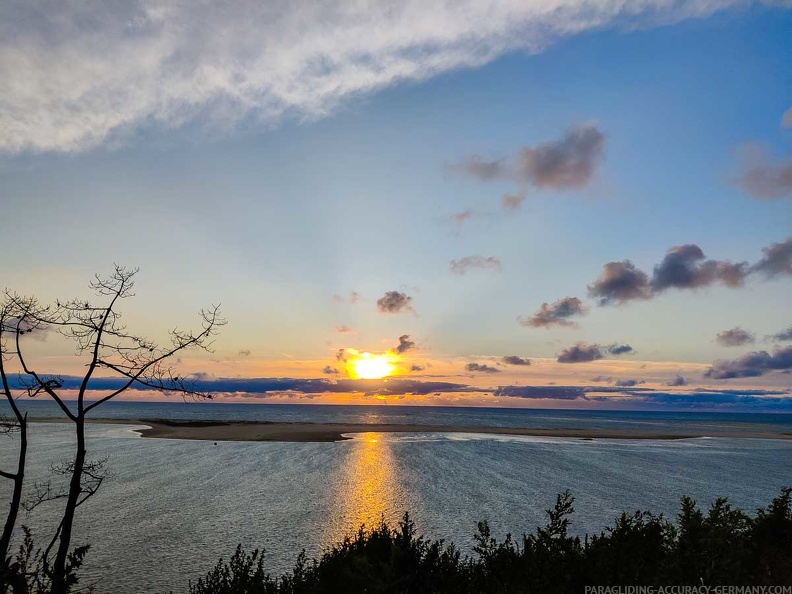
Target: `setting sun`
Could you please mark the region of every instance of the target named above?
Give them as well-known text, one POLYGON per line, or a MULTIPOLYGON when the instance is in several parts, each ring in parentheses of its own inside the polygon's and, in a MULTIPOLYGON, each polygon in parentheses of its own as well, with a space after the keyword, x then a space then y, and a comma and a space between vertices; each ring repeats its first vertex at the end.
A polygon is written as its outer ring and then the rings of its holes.
POLYGON ((357 358, 349 360, 348 365, 350 376, 356 379, 377 379, 389 376, 394 372, 394 365, 391 363, 387 354, 381 355, 373 355, 367 352, 360 354, 357 358))

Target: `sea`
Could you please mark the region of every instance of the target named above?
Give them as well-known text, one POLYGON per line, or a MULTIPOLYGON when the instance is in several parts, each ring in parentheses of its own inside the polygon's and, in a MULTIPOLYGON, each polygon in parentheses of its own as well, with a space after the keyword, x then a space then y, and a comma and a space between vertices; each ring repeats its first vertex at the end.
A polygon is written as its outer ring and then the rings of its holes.
MULTIPOLYGON (((783 486, 792 486, 792 440, 710 437, 675 440, 586 439, 488 435, 469 433, 363 433, 345 441, 328 443, 220 442, 140 438, 134 420, 144 418, 408 424, 640 430, 662 433, 664 429, 686 427, 700 434, 728 425, 732 431, 763 429, 792 435, 792 415, 689 412, 570 411, 441 407, 195 403, 177 401, 165 403, 110 402, 97 409, 102 418, 129 419, 129 424, 91 424, 87 432, 89 459, 104 460, 109 473, 97 494, 78 510, 74 544, 91 544, 80 582, 100 593, 182 593, 222 557, 228 559, 239 543, 247 550, 264 549, 267 568, 275 575, 290 569, 301 550, 313 557, 360 527, 398 521, 407 511, 425 537, 453 542, 464 551, 471 551, 478 521, 487 520, 495 536, 520 535, 542 525, 558 493, 568 489, 575 495, 572 531, 580 535, 602 532, 622 511, 647 510, 675 518, 682 495, 691 496, 704 508, 721 495, 748 512, 767 505, 783 486)), ((51 470, 74 455, 71 425, 36 421, 31 427, 28 492, 49 481, 56 490, 63 479, 51 470)), ((62 510, 61 500, 42 504, 20 520, 32 529, 39 545, 45 546, 62 510)), ((14 437, 0 436, 0 468, 13 469, 15 459, 14 437)), ((51 402, 34 401, 23 404, 32 419, 59 416, 51 402)), ((0 482, 0 501, 7 499, 10 484, 0 482)))

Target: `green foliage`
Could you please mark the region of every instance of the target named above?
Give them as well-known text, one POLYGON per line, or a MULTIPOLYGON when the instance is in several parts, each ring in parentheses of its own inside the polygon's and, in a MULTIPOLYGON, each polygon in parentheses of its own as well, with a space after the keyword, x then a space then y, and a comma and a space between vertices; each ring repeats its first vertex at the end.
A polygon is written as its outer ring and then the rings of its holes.
POLYGON ((502 542, 493 537, 487 522, 479 522, 472 556, 461 556, 455 546, 422 538, 408 514, 393 528, 383 521, 371 530, 361 529, 324 553, 319 560, 307 561, 304 551, 291 572, 276 579, 265 571, 263 555, 258 550, 247 555, 239 546, 228 564, 221 560, 213 570, 190 586, 190 594, 327 594, 341 592, 352 594, 487 594, 491 593, 560 594, 583 592, 586 585, 632 585, 792 585, 792 489, 783 489, 767 508, 758 510, 754 518, 731 506, 726 499, 716 499, 704 514, 691 499, 683 498, 676 523, 647 512, 622 513, 611 528, 582 540, 569 534, 574 499, 568 491, 559 495, 553 508, 547 510, 548 524, 517 540, 508 534, 502 542))
MULTIPOLYGON (((36 548, 31 531, 26 526, 22 526, 24 537, 16 555, 0 562, 0 594, 48 594, 52 588, 52 567, 46 555, 40 548, 36 548)), ((67 558, 65 580, 66 592, 75 592, 78 581, 77 572, 80 568, 89 549, 89 545, 77 547, 70 552, 67 558)))

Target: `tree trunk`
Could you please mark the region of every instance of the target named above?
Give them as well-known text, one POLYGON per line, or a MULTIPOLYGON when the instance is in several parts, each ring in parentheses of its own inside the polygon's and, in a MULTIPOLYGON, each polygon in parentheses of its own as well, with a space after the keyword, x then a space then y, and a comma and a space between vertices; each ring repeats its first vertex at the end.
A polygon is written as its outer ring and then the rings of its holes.
POLYGON ((11 539, 15 526, 19 510, 21 503, 26 461, 27 439, 27 421, 26 416, 19 422, 20 430, 20 440, 18 464, 17 471, 14 477, 14 484, 11 502, 5 525, 0 541, 0 563, 4 562, 8 555, 11 539))
POLYGON ((75 513, 81 493, 82 475, 86 458, 85 441, 85 419, 81 414, 76 420, 77 451, 75 457, 69 492, 62 521, 59 544, 55 560, 52 569, 52 594, 67 594, 66 573, 66 563, 71 544, 72 532, 75 513))

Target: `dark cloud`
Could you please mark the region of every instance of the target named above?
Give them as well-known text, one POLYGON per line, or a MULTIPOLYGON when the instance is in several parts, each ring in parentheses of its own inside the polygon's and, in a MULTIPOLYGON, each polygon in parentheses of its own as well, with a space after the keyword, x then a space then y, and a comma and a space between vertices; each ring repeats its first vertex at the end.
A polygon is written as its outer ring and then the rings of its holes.
POLYGON ((527 366, 531 365, 531 360, 514 355, 508 355, 510 356, 505 356, 501 359, 503 363, 510 365, 523 366, 527 366))
POLYGON ((648 275, 636 267, 628 259, 620 262, 609 262, 604 265, 602 274, 593 284, 588 286, 588 293, 590 297, 597 299, 599 305, 622 304, 635 299, 649 299, 651 295, 648 275))
POLYGON ((613 378, 610 376, 607 376, 599 375, 591 379, 591 381, 596 382, 602 382, 609 383, 613 381, 613 378))
POLYGON ((402 292, 394 291, 387 291, 383 297, 377 300, 377 308, 381 313, 394 314, 409 312, 414 311, 411 304, 412 302, 412 298, 402 292))
POLYGON ((461 275, 471 270, 494 270, 499 271, 501 268, 501 263, 499 259, 494 257, 472 256, 468 256, 457 260, 450 261, 450 268, 452 273, 461 275))
POLYGON ((336 332, 344 334, 354 334, 356 331, 352 328, 346 325, 340 325, 336 326, 336 332))
POLYGON ((559 140, 543 143, 533 148, 527 147, 521 150, 518 157, 517 172, 521 179, 540 188, 553 188, 558 189, 575 188, 585 186, 593 176, 596 167, 604 157, 605 136, 593 123, 570 127, 559 140))
POLYGON ((790 327, 776 334, 771 336, 772 339, 778 341, 792 341, 792 325, 790 327))
POLYGON ((687 381, 683 376, 679 375, 677 375, 674 379, 666 383, 667 386, 683 386, 687 385, 687 381))
POLYGON ((251 351, 247 349, 243 349, 238 351, 238 356, 243 357, 248 357, 251 355, 251 351))
POLYGON ((522 316, 518 317, 518 323, 526 327, 547 328, 554 326, 576 327, 577 323, 568 319, 571 317, 584 315, 588 312, 588 308, 584 305, 580 299, 575 297, 565 297, 551 304, 543 303, 537 313, 528 318, 522 316))
MULTIPOLYGON (((775 410, 792 411, 792 400, 786 392, 770 391, 736 391, 681 393, 651 392, 630 393, 629 398, 630 406, 642 406, 662 409, 721 410, 759 410, 771 411, 775 410)), ((589 396, 590 400, 604 401, 613 399, 607 397, 601 397, 589 396)))
POLYGON ((466 365, 465 369, 470 372, 496 373, 500 373, 500 370, 494 367, 479 363, 471 362, 466 365))
POLYGON ((342 349, 338 349, 335 356, 338 361, 346 362, 348 360, 349 356, 348 350, 344 348, 340 348, 342 349))
POLYGON ((644 383, 644 380, 628 379, 622 380, 616 380, 614 384, 617 387, 633 387, 644 383))
POLYGON ((651 283, 651 287, 654 293, 659 293, 669 288, 690 289, 705 287, 720 282, 730 287, 737 287, 742 286, 749 269, 747 263, 737 263, 726 261, 707 260, 702 250, 697 245, 689 244, 670 248, 661 263, 655 266, 651 283))
POLYGON ((340 373, 339 370, 328 365, 323 368, 322 372, 323 374, 332 375, 337 375, 340 373))
POLYGON ((718 333, 716 337, 717 342, 723 346, 736 347, 754 343, 755 339, 754 335, 739 327, 737 327, 718 333))
POLYGON ((580 342, 575 345, 569 347, 563 350, 557 357, 557 362, 562 363, 578 363, 594 361, 603 358, 602 348, 600 345, 592 344, 591 345, 580 342))
MULTIPOLYGON (((606 354, 615 355, 619 355, 632 353, 633 349, 630 345, 622 344, 613 344, 604 346, 597 344, 588 344, 583 342, 579 342, 574 345, 566 348, 558 355, 557 362, 562 363, 580 363, 594 361, 604 358, 606 354)), ((600 376, 592 381, 602 381, 606 379, 600 376)), ((606 380, 610 381, 611 377, 606 380)))
POLYGON ((762 147, 749 147, 744 153, 744 161, 735 181, 740 188, 748 194, 756 198, 769 200, 792 197, 792 158, 788 158, 775 162, 762 147))
POLYGON ((752 272, 761 272, 769 278, 781 275, 792 275, 792 235, 784 241, 779 243, 773 243, 762 249, 763 257, 755 264, 751 268, 752 272))
POLYGON ((419 372, 425 370, 425 366, 423 366, 416 364, 412 364, 410 368, 411 373, 412 372, 419 372))
MULTIPOLYGON (((604 156, 605 136, 595 124, 583 124, 568 128, 559 139, 520 149, 511 163, 503 159, 497 160, 486 160, 479 157, 472 157, 456 167, 457 170, 482 181, 512 180, 533 185, 538 188, 563 189, 578 188, 587 185, 594 175, 596 167, 600 164, 604 156)), ((502 204, 507 208, 517 208, 522 200, 511 200, 502 204)))
POLYGON ((501 199, 501 204, 504 209, 510 211, 514 211, 520 209, 522 205, 526 198, 524 194, 519 194, 515 195, 511 194, 504 194, 501 199))
POLYGON ((792 370, 792 346, 776 348, 772 355, 766 351, 757 351, 751 352, 739 358, 730 360, 718 360, 714 362, 711 368, 704 373, 705 377, 716 379, 727 379, 745 377, 757 377, 775 370, 792 370))
POLYGON ((585 392, 585 388, 574 386, 501 386, 493 391, 493 396, 500 397, 512 397, 530 399, 542 399, 571 400, 586 399, 585 392))
POLYGON ((627 344, 610 344, 606 349, 609 354, 616 355, 620 355, 624 354, 633 353, 634 351, 633 347, 627 344))
POLYGON ((392 349, 395 352, 401 354, 410 350, 414 349, 416 345, 414 341, 411 341, 409 335, 403 335, 399 337, 399 344, 392 349))

